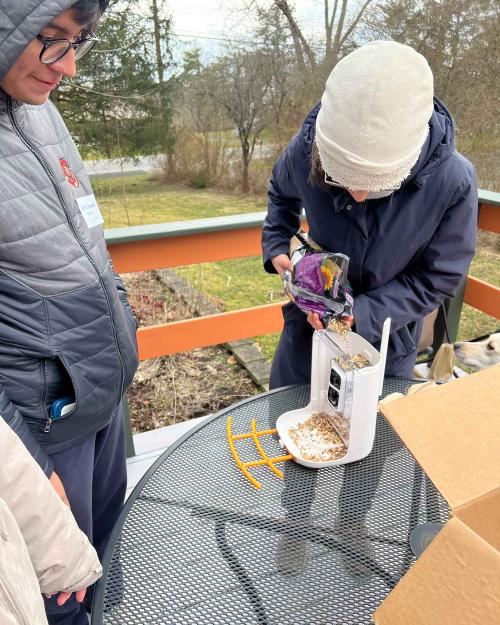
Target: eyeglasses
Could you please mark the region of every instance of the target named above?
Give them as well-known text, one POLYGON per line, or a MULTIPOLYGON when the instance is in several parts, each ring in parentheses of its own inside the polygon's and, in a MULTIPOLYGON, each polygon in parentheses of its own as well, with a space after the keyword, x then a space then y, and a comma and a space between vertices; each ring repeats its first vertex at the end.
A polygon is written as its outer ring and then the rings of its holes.
MULTIPOLYGON (((341 188, 347 188, 343 185, 335 181, 325 172, 324 179, 325 184, 329 185, 330 186, 341 188)), ((401 186, 401 182, 396 186, 391 188, 385 189, 384 188, 384 192, 393 192, 399 190, 401 186)))
POLYGON ((93 33, 88 36, 75 41, 71 41, 66 39, 54 39, 46 38, 39 34, 35 37, 44 45, 39 56, 41 63, 49 65, 58 61, 64 57, 72 47, 75 51, 75 60, 79 60, 92 50, 92 49, 99 40, 93 33))

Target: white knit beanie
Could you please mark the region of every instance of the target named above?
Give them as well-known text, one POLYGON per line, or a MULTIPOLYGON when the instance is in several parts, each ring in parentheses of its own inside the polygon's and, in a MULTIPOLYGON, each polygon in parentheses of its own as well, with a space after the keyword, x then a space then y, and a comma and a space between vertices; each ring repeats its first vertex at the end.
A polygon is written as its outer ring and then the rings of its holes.
POLYGON ((365 45, 342 59, 334 68, 327 81, 316 123, 316 142, 323 170, 335 181, 347 188, 354 190, 378 191, 397 187, 409 174, 411 169, 416 162, 429 133, 429 123, 433 110, 433 74, 425 58, 411 47, 390 41, 376 41, 365 45))

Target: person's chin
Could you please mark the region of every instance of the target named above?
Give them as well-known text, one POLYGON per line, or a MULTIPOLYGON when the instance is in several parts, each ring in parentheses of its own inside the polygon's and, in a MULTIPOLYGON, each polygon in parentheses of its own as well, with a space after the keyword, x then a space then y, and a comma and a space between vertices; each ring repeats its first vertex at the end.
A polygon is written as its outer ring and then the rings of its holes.
POLYGON ((22 87, 24 87, 22 95, 25 97, 21 100, 28 104, 38 105, 43 104, 49 99, 50 93, 57 87, 56 83, 52 83, 46 82, 35 77, 30 77, 30 80, 26 80, 22 87))
POLYGON ((41 96, 37 96, 32 103, 32 104, 39 105, 44 104, 49 100, 50 94, 50 93, 45 94, 47 95, 41 96))
POLYGON ((35 105, 40 105, 45 104, 48 100, 51 92, 48 92, 44 94, 34 94, 30 93, 24 94, 22 98, 19 98, 20 101, 26 104, 35 105))

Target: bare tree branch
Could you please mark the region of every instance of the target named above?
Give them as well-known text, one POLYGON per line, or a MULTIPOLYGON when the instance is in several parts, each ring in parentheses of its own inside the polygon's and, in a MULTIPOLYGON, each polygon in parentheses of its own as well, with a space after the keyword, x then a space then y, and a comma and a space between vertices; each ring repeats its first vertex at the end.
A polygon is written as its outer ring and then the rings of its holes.
POLYGON ((348 0, 342 0, 342 4, 339 19, 337 25, 331 58, 332 64, 335 64, 340 50, 341 43, 341 39, 344 23, 347 8, 348 0))
POLYGON ((335 0, 331 16, 328 15, 329 9, 329 5, 328 0, 325 0, 325 23, 326 45, 325 56, 328 57, 330 56, 332 48, 332 39, 333 29, 337 12, 338 6, 338 0, 335 0))
POLYGON ((342 37, 340 43, 340 48, 343 45, 352 33, 359 23, 365 11, 369 5, 373 0, 366 0, 366 1, 360 10, 358 14, 354 19, 351 24, 342 37))
POLYGON ((313 52, 297 23, 289 6, 287 0, 275 0, 275 4, 284 15, 288 22, 292 36, 299 64, 305 65, 303 55, 304 53, 311 68, 316 68, 316 60, 313 52))

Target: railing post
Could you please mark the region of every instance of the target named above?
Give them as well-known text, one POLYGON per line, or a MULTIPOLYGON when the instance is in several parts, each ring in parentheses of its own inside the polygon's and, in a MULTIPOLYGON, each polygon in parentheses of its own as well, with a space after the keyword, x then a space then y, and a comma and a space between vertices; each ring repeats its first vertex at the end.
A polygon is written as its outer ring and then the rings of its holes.
POLYGON ((438 315, 434 327, 434 338, 432 347, 435 355, 441 344, 447 341, 446 330, 446 325, 448 329, 449 340, 452 344, 456 341, 460 320, 461 313, 463 305, 465 288, 468 276, 464 275, 458 287, 455 297, 446 299, 443 304, 439 309, 438 315))
POLYGON ((133 439, 132 429, 131 422, 131 415, 128 400, 126 395, 123 396, 122 403, 123 415, 125 436, 126 452, 126 457, 130 458, 135 456, 135 449, 133 439))

